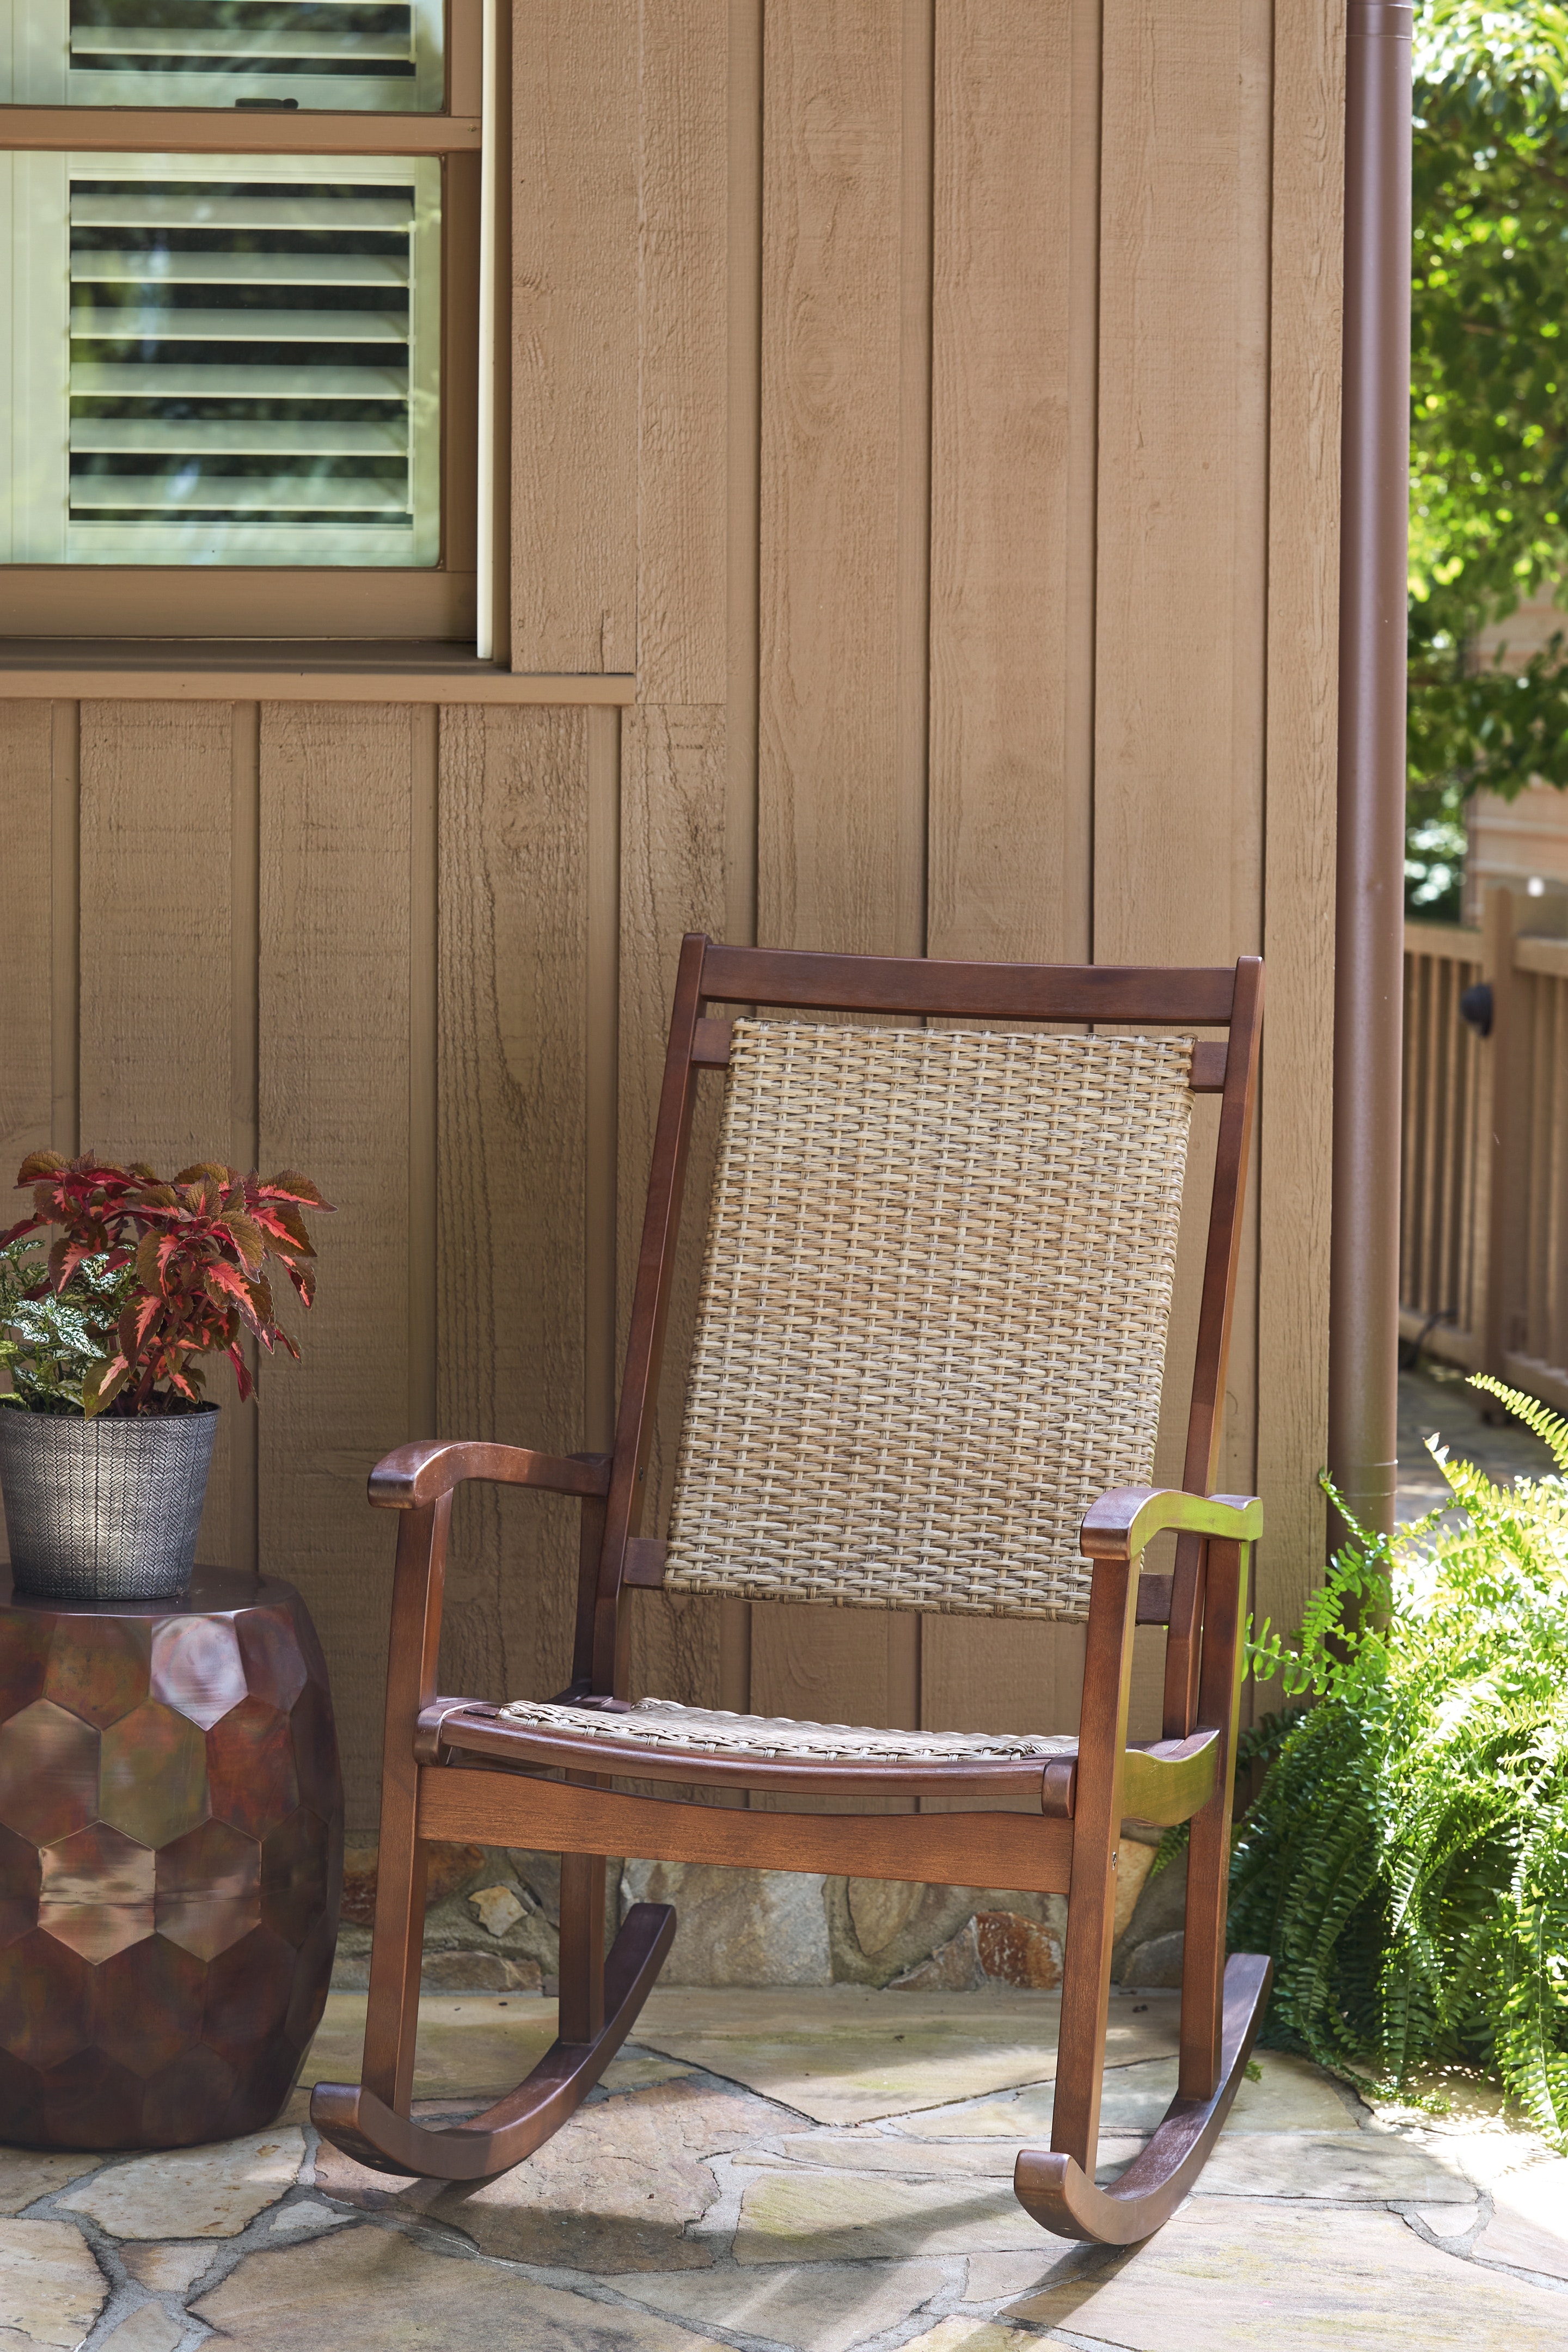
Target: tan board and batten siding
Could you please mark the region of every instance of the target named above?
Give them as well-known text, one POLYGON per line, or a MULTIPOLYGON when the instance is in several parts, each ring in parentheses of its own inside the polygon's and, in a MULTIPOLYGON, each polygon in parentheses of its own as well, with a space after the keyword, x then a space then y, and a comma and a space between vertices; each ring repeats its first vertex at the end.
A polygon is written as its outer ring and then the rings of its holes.
MULTIPOLYGON (((1224 1484, 1267 1498, 1258 1605, 1292 1622, 1320 1561, 1326 1373, 1342 100, 1337 7, 1251 0, 539 0, 515 21, 511 657, 529 703, 265 677, 104 697, 105 679, 14 679, 0 709, 6 860, 0 1139, 10 1160, 45 1139, 175 1161, 198 1153, 304 1169, 335 1202, 302 1366, 265 1367, 259 1420, 228 1410, 203 1546, 300 1581, 328 1647, 358 1827, 373 1824, 393 1525, 363 1499, 374 1457, 431 1429, 568 1448, 607 1437, 677 942, 689 926, 774 945, 1105 961, 1269 959, 1262 1127, 1229 1392, 1224 1484)), ((1072 1727, 1081 1631, 639 1596, 638 1684, 687 1701, 942 1727, 1072 1727)), ((463 1504, 441 1686, 544 1696, 565 1676, 574 1537, 569 1507, 517 1492, 463 1504)), ((677 1301, 654 1477, 667 1496, 690 1280, 677 1301)))

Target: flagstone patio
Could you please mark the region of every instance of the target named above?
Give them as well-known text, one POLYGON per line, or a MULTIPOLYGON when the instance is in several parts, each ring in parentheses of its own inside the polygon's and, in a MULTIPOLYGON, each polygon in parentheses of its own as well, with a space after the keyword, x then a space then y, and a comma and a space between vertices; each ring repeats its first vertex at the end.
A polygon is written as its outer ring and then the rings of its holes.
MULTIPOLYGON (((1152 2352, 1267 2346, 1272 2351, 1562 2352, 1568 2340, 1568 2165, 1502 2116, 1489 2093, 1452 2085, 1435 2110, 1373 2108, 1305 2062, 1263 2053, 1196 2194, 1146 2247, 1119 2254, 1050 2240, 1016 2205, 1009 2181, 1016 2146, 1049 2130, 1056 1999, 1006 1990, 933 1997, 839 1987, 799 1991, 658 1991, 592 2104, 531 2161, 497 2180, 466 2189, 373 2175, 315 2140, 302 2089, 273 2130, 223 2147, 106 2158, 0 2152, 0 2346, 174 2352, 212 2339, 260 2352, 704 2352, 716 2346, 794 2352, 1005 2352, 1039 2342, 1152 2352)), ((510 2084, 551 2035, 553 2004, 535 1998, 426 1998, 416 2094, 423 2113, 458 2116, 510 2084)), ((1174 1995, 1113 1995, 1100 2178, 1129 2162, 1173 2087, 1174 1995)), ((357 2072, 364 1996, 333 1993, 304 2079, 357 2072)))

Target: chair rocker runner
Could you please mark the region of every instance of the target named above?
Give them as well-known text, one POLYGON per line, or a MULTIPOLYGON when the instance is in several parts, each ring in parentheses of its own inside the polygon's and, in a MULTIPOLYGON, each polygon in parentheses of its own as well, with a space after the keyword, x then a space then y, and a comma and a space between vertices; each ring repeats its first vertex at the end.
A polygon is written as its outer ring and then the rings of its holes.
POLYGON ((1184 970, 970 964, 735 949, 689 935, 680 954, 614 1454, 559 1457, 494 1444, 431 1442, 399 1448, 372 1474, 371 1501, 400 1512, 387 1687, 379 1880, 362 2085, 317 2085, 311 2119, 338 2147, 380 2170, 476 2180, 525 2158, 574 2112, 626 2035, 672 1942, 673 1909, 637 1904, 604 1953, 605 1857, 617 1855, 1063 1893, 1069 1897, 1051 2147, 1018 2154, 1016 2193, 1045 2228, 1071 2238, 1131 2244, 1160 2227, 1195 2180, 1232 2101, 1268 1994, 1268 1959, 1225 1956, 1226 1891, 1247 1564, 1262 1519, 1257 1500, 1213 1496, 1258 1040, 1262 966, 1184 970), (1078 1735, 930 1733, 790 1722, 626 1697, 629 1586, 758 1599, 1088 1622, 1078 1735), (559 2039, 513 2093, 463 2124, 433 2129, 411 2116, 428 1840, 559 1851, 562 1860, 559 2039), (445 1550, 453 1490, 473 1478, 581 1496, 582 1542, 573 1681, 548 1704, 437 1695, 445 1550), (1107 2189, 1094 2183, 1120 1834, 1123 1821, 1191 1825, 1177 2095, 1136 2163, 1107 2189), (696 1087, 728 1072, 668 1538, 639 1529, 696 1087), (1151 1477, 1193 1094, 1219 1095, 1218 1131, 1182 1489, 1154 1491, 1151 1477), (750 1811, 626 1791, 623 1781, 841 1798, 939 1796, 964 1809, 908 1813, 750 1811), (1167 1627, 1162 1738, 1126 1741, 1135 1624, 1167 1627), (1141 1574, 1144 1545, 1176 1531, 1173 1572, 1141 1574), (778 1008, 763 1019, 715 1019, 710 1006, 778 1008))

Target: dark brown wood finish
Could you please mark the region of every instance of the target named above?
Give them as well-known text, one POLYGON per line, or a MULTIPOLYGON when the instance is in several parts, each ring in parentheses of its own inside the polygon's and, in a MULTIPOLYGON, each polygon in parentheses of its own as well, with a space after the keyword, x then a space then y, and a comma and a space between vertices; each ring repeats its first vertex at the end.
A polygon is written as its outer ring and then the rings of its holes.
MULTIPOLYGON (((1258 958, 1242 958, 1237 967, 1235 1002, 1227 1045, 1183 1482, 1189 1491, 1207 1494, 1216 1474, 1242 1221, 1248 1147, 1253 1123, 1260 1031, 1262 966, 1258 958)), ((1180 1738, 1194 1727, 1203 1600, 1204 1545, 1190 1534, 1177 1541, 1166 1654, 1163 1728, 1165 1738, 1180 1738)))
POLYGON ((643 1855, 694 1864, 812 1871, 912 1882, 1007 1885, 1040 1892, 1068 1893, 1074 1838, 1073 1824, 1015 1812, 968 1811, 930 1815, 759 1812, 656 1799, 501 1772, 448 1768, 427 1772, 422 1780, 418 1833, 427 1841, 467 1841, 536 1849, 643 1855))
POLYGON ((1110 2189, 1102 2190, 1069 2154, 1025 2148, 1016 2160, 1015 2191, 1025 2209, 1055 2235, 1112 2246, 1141 2242, 1166 2221, 1195 2184, 1230 2108, 1266 2009, 1273 1965, 1266 1957, 1236 1954, 1226 1966, 1224 1994, 1224 2040, 1219 2074, 1213 2091, 1202 2098, 1178 2094, 1139 2158, 1110 2189))
POLYGON ((380 2168, 470 2180, 521 2159, 567 2117, 626 2034, 668 1947, 674 1916, 660 1906, 636 1906, 606 1959, 602 1948, 605 1859, 632 1853, 675 1861, 1066 1892, 1070 1896, 1052 2148, 1019 2157, 1017 2194, 1035 2216, 1060 2233, 1128 2243, 1159 2226, 1195 2177, 1227 2108, 1267 1994, 1268 1963, 1233 1959, 1222 1980, 1226 1883, 1247 1567, 1261 1522, 1256 1499, 1212 1496, 1257 1065, 1262 967, 1252 958, 1223 971, 964 964, 721 947, 692 934, 681 949, 612 1456, 544 1454, 501 1445, 431 1443, 401 1448, 373 1474, 372 1500, 402 1512, 387 1695, 382 1862, 363 2087, 318 2085, 310 2112, 328 2138, 380 2168), (562 1700, 584 1711, 624 1707, 627 1613, 621 1588, 662 1582, 664 1544, 641 1533, 642 1505, 698 1071, 727 1066, 731 1029, 709 1003, 931 1017, 1227 1028, 1227 1040, 1198 1042, 1190 1083, 1222 1098, 1183 1488, 1119 1490, 1103 1496, 1084 1520, 1081 1543, 1093 1569, 1080 1731, 1050 1758, 836 1761, 685 1753, 505 1719, 493 1699, 436 1696, 447 1517, 456 1486, 477 1477, 579 1496, 584 1516, 574 1678, 562 1700), (458 2129, 431 2130, 409 2116, 426 1846, 434 1839, 534 1847, 563 1853, 560 2039, 516 2093, 458 2129), (1194 1823, 1179 2095, 1148 2150, 1111 2193, 1093 2186, 1119 1840, 1124 1820, 1194 1823), (618 1790, 614 1779, 788 1797, 961 1798, 969 1810, 925 1813, 752 1811, 618 1790), (1140 1748, 1125 1738, 1135 1623, 1169 1623, 1164 1738, 1140 1748), (1142 1547, 1172 1529, 1179 1538, 1174 1574, 1141 1579, 1142 1547))

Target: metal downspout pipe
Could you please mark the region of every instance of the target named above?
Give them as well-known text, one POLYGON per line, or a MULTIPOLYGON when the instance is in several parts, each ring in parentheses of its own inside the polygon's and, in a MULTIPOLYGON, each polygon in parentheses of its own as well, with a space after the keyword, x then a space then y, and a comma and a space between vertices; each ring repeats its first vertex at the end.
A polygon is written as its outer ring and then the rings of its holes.
POLYGON ((1329 1434, 1330 1470, 1352 1513, 1371 1530, 1392 1528, 1396 1472, 1399 1211, 1410 347, 1412 6, 1402 0, 1350 0, 1347 56, 1343 377, 1329 1434))

